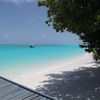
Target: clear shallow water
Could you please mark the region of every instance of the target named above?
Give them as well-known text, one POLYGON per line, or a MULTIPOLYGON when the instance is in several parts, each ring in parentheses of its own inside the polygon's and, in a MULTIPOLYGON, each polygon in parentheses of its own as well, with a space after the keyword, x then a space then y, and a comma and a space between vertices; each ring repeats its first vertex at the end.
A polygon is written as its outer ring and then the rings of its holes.
POLYGON ((73 45, 59 45, 51 46, 53 45, 49 46, 36 46, 33 48, 29 48, 29 46, 21 45, 18 45, 14 46, 0 46, 0 71, 5 72, 5 71, 20 70, 31 68, 37 69, 42 66, 43 68, 43 65, 46 65, 46 63, 52 63, 56 62, 57 64, 57 61, 62 61, 62 59, 70 59, 72 57, 76 57, 74 56, 80 55, 84 53, 84 49, 79 48, 79 46, 73 45))

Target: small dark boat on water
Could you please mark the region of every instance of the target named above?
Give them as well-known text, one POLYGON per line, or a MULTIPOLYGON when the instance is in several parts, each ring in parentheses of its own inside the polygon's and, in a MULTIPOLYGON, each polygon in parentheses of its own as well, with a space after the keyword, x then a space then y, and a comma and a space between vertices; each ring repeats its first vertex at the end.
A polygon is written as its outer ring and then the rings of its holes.
POLYGON ((34 46, 32 45, 28 46, 31 48, 34 48, 34 46))

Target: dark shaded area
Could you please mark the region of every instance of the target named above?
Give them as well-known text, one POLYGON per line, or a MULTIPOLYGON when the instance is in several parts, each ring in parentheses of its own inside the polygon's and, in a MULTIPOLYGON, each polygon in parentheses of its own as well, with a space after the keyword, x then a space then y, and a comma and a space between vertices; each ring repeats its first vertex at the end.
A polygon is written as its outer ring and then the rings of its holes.
POLYGON ((57 100, 100 100, 100 66, 97 64, 99 66, 95 67, 87 68, 83 67, 77 70, 73 71, 66 72, 62 72, 62 74, 50 74, 50 79, 46 81, 44 81, 44 86, 40 87, 36 90, 40 91, 44 92, 43 93, 51 96, 57 98, 57 100))

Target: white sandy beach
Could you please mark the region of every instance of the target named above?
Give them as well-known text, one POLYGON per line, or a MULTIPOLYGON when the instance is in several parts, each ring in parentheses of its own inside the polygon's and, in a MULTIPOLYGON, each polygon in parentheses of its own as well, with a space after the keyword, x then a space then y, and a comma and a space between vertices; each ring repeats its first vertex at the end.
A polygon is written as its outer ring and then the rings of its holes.
POLYGON ((26 70, 21 73, 19 73, 15 72, 14 75, 11 76, 9 75, 6 77, 18 83, 33 89, 37 89, 35 88, 39 85, 43 85, 42 81, 45 80, 49 79, 50 77, 45 75, 48 75, 46 74, 57 73, 61 73, 63 71, 74 71, 72 70, 77 69, 81 67, 96 67, 92 65, 94 65, 93 60, 91 56, 93 55, 91 54, 86 53, 84 54, 80 55, 82 56, 77 56, 77 58, 74 58, 71 60, 63 62, 59 62, 57 65, 53 65, 48 67, 48 65, 46 68, 42 68, 36 71, 33 70, 35 69, 31 70, 33 69, 29 70, 26 70))

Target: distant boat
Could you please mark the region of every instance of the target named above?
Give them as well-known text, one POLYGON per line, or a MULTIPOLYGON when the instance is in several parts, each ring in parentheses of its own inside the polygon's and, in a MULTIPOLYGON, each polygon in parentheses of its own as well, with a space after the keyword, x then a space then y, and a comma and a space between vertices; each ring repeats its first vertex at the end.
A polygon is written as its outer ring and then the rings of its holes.
POLYGON ((32 45, 28 46, 31 48, 34 48, 34 46, 32 45))

